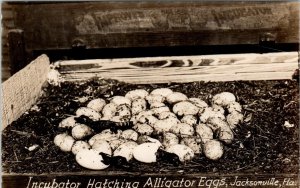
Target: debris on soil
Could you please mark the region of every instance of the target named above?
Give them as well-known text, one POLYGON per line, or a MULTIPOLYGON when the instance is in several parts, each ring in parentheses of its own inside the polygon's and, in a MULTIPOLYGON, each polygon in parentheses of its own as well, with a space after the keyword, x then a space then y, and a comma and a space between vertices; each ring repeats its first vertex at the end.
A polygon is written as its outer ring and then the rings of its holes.
MULTIPOLYGON (((103 98, 107 100, 116 95, 125 95, 128 91, 136 89, 144 89, 148 91, 162 87, 183 93, 190 97, 199 97, 210 105, 214 95, 225 91, 233 93, 243 108, 244 121, 235 130, 235 138, 232 144, 225 146, 224 156, 217 161, 212 161, 201 155, 196 157, 191 161, 175 167, 166 163, 143 164, 135 160, 131 161, 133 168, 129 169, 134 172, 148 172, 163 173, 167 172, 203 173, 208 172, 229 174, 234 172, 257 173, 298 173, 299 165, 298 161, 299 155, 299 87, 297 82, 291 80, 269 81, 245 81, 223 82, 201 82, 137 85, 125 83, 114 80, 96 79, 96 78, 86 82, 74 83, 62 82, 60 86, 50 85, 44 88, 44 94, 33 108, 24 114, 17 120, 3 130, 2 135, 2 157, 3 171, 9 173, 33 173, 76 172, 86 170, 77 164, 73 154, 62 152, 53 142, 54 137, 61 131, 58 127, 61 120, 73 115, 78 108, 86 106, 87 102, 95 98, 103 98), (31 151, 31 146, 38 146, 31 151)), ((123 171, 113 166, 104 171, 123 171)))

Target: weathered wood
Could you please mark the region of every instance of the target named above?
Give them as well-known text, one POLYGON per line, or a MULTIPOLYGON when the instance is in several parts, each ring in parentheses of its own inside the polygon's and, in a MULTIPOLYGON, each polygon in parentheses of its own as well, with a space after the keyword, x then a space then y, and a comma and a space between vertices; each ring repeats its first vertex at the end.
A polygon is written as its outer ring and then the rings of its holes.
POLYGON ((251 54, 216 55, 167 57, 139 58, 111 59, 96 60, 66 61, 56 62, 59 66, 59 70, 63 78, 67 81, 75 81, 86 80, 95 77, 101 77, 115 79, 131 83, 140 83, 138 84, 151 83, 180 82, 203 81, 222 81, 245 80, 263 80, 286 79, 291 79, 293 72, 298 66, 298 52, 282 53, 251 54))
POLYGON ((71 48, 74 42, 79 39, 85 42, 87 48, 128 47, 136 47, 192 45, 253 44, 258 44, 260 36, 266 33, 270 33, 275 36, 276 43, 297 43, 299 40, 299 2, 191 2, 79 2, 75 3, 48 3, 14 4, 17 14, 16 27, 25 28, 25 36, 27 47, 32 50, 53 49, 67 49, 71 48))
POLYGON ((47 78, 47 74, 49 71, 49 60, 46 55, 42 55, 4 82, 2 85, 2 130, 8 125, 18 118, 35 103, 37 99, 40 95, 42 91, 41 89, 43 85, 47 78))
POLYGON ((26 57, 25 46, 24 35, 24 31, 19 29, 13 29, 15 30, 10 30, 8 33, 9 47, 10 65, 10 71, 12 75, 20 70, 24 67, 26 66, 26 57))

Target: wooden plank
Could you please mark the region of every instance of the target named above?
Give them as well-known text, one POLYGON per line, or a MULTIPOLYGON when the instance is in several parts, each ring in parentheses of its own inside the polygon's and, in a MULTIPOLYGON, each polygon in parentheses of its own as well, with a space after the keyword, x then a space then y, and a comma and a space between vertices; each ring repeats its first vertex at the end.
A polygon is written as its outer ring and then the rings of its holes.
POLYGON ((8 125, 18 118, 35 103, 37 99, 40 95, 42 91, 41 89, 43 85, 47 78, 47 75, 49 71, 49 60, 46 55, 42 55, 7 80, 2 84, 2 130, 8 125))
POLYGON ((96 2, 79 2, 77 3, 31 3, 15 4, 14 7, 17 13, 16 27, 21 28, 26 28, 25 33, 26 42, 28 49, 70 49, 76 39, 82 39, 86 44, 87 48, 128 47, 141 47, 158 46, 197 45, 250 44, 258 44, 260 36, 267 32, 273 33, 278 43, 297 43, 299 40, 299 2, 203 2, 96 2))
POLYGON ((101 60, 61 61, 56 63, 64 80, 69 81, 77 81, 86 80, 95 77, 99 77, 115 79, 131 83, 140 83, 138 84, 151 83, 180 82, 205 81, 222 81, 245 80, 263 80, 286 79, 291 79, 294 70, 298 68, 298 52, 283 52, 281 53, 253 54, 208 55, 200 56, 155 57, 145 58, 105 59, 101 60))

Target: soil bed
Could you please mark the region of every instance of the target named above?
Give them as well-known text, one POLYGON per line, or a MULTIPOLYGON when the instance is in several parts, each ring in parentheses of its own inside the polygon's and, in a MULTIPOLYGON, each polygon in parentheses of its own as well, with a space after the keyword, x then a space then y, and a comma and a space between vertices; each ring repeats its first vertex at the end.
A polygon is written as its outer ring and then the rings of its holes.
MULTIPOLYGON (((130 90, 141 88, 151 91, 155 88, 167 87, 185 94, 189 97, 198 97, 209 103, 213 95, 227 90, 235 94, 238 102, 243 105, 243 112, 245 120, 235 131, 235 139, 233 144, 225 146, 224 156, 219 161, 210 161, 201 155, 196 157, 191 161, 178 167, 167 164, 158 163, 146 165, 133 160, 132 172, 152 172, 159 173, 183 171, 187 173, 201 173, 211 172, 228 174, 233 173, 298 173, 299 166, 298 162, 299 152, 299 87, 297 82, 291 80, 269 81, 246 81, 224 82, 195 82, 182 84, 174 83, 169 84, 135 85, 120 82, 113 80, 98 80, 94 79, 84 83, 63 83, 60 87, 48 86, 43 89, 44 93, 36 105, 5 129, 2 134, 2 157, 3 171, 9 173, 33 173, 76 172, 86 170, 78 165, 73 154, 60 151, 58 147, 54 145, 53 138, 58 132, 58 125, 61 120, 73 114, 81 106, 86 106, 87 102, 79 101, 84 97, 91 99, 99 97, 107 99, 116 95, 123 95, 130 90), (37 143, 38 148, 32 151, 25 149, 37 143), (295 126, 291 127, 284 126, 286 121, 295 126)), ((125 171, 110 166, 106 171, 125 171)))

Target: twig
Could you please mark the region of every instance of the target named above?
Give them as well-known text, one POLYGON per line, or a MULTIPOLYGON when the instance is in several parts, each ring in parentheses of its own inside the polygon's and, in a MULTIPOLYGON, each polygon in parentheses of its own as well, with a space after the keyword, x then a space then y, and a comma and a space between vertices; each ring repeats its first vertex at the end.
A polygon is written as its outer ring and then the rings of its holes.
POLYGON ((15 151, 14 146, 13 148, 13 152, 17 162, 18 160, 19 162, 19 160, 15 151))
POLYGON ((33 133, 30 133, 22 131, 15 130, 11 130, 11 131, 16 133, 20 135, 27 136, 31 135, 33 133))
POLYGON ((241 167, 235 170, 238 171, 244 169, 253 165, 259 162, 254 162, 254 163, 241 167))

